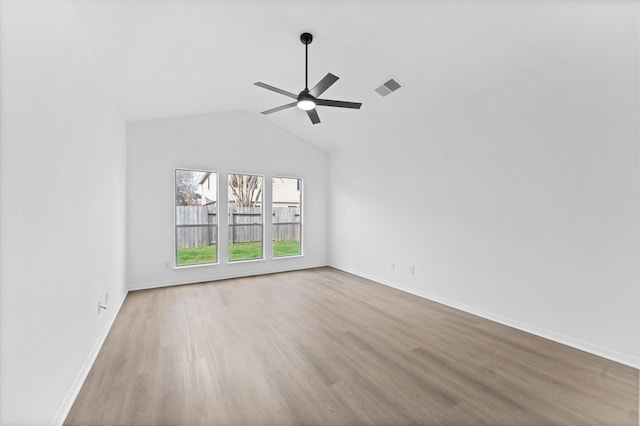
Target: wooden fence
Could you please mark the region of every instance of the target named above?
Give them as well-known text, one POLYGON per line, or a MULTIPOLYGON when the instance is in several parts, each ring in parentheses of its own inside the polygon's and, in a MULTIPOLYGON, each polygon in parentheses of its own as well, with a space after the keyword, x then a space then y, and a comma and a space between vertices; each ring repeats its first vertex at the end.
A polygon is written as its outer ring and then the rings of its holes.
MULTIPOLYGON (((207 206, 176 206, 176 234, 178 247, 197 247, 207 245, 216 244, 216 235, 218 222, 214 204, 207 206)), ((262 209, 258 207, 229 207, 229 243, 262 241, 263 227, 262 209)), ((274 207, 272 211, 273 231, 273 240, 300 240, 300 209, 295 207, 274 207)))
POLYGON ((301 226, 300 219, 300 209, 296 207, 274 207, 272 212, 273 220, 273 233, 272 237, 274 241, 287 240, 300 240, 300 230, 301 226))
POLYGON ((215 204, 211 204, 206 206, 176 206, 176 211, 175 215, 176 221, 176 232, 177 246, 180 248, 193 247, 199 247, 209 245, 216 244, 217 224, 217 217, 215 204))
MULTIPOLYGON (((260 207, 231 207, 229 210, 229 242, 233 243, 240 242, 246 242, 261 241, 263 233, 262 224, 262 211, 260 207)), ((275 207, 272 209, 273 225, 272 236, 273 240, 300 240, 300 209, 295 207, 275 207)))
POLYGON ((247 242, 262 241, 263 230, 262 211, 262 207, 229 207, 229 243, 247 242))

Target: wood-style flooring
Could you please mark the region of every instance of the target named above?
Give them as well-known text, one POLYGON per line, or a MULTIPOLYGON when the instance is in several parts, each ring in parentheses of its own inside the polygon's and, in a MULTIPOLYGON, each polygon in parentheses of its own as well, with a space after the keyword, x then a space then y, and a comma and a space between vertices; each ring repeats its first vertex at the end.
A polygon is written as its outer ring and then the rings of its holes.
POLYGON ((638 370, 330 268, 307 270, 134 292, 130 292, 65 423, 71 425, 388 425, 638 425, 638 370))

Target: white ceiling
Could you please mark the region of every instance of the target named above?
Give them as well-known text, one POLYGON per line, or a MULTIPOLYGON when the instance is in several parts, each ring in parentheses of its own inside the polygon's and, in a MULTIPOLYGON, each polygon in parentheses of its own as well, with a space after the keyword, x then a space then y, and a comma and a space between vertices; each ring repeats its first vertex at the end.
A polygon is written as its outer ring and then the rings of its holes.
POLYGON ((229 111, 247 111, 327 150, 377 137, 393 138, 395 128, 411 128, 418 133, 423 116, 454 107, 461 102, 519 82, 602 49, 617 38, 610 22, 621 12, 613 1, 450 0, 436 1, 234 0, 74 0, 77 15, 127 121, 134 121, 229 111), (341 78, 324 94, 323 98, 363 102, 362 110, 318 107, 322 123, 313 126, 304 112, 294 108, 264 117, 258 112, 290 102, 289 98, 252 85, 258 80, 295 93, 304 88, 304 49, 298 35, 306 30, 315 36, 309 48, 309 83, 311 87, 329 71, 341 78), (406 86, 383 99, 372 90, 393 75, 406 86))

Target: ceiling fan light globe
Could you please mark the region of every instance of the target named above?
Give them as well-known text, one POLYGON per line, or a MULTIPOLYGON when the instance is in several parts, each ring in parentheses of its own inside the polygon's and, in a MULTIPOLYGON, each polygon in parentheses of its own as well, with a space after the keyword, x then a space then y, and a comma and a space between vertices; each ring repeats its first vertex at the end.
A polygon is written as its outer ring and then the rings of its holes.
POLYGON ((316 105, 314 101, 307 99, 303 99, 298 101, 297 106, 301 109, 306 111, 314 109, 316 105))

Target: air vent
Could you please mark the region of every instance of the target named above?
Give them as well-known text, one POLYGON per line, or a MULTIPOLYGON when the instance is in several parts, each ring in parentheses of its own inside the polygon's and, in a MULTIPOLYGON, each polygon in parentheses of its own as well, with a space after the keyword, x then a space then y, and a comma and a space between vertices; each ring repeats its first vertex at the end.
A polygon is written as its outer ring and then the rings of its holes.
POLYGON ((400 83, 396 80, 393 78, 391 78, 380 86, 375 89, 375 91, 379 94, 384 97, 393 92, 402 87, 400 83))

